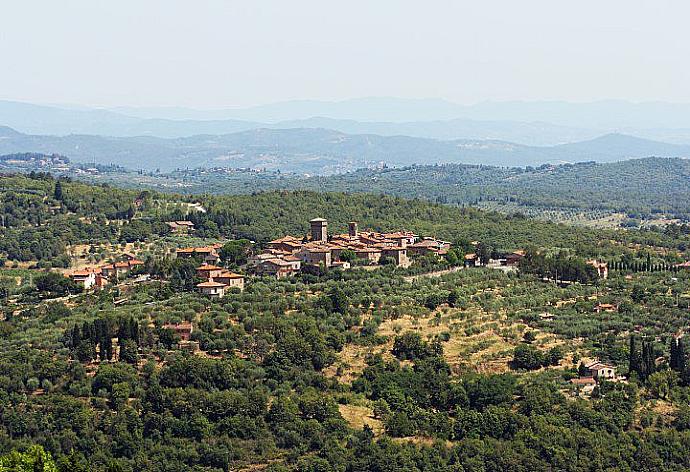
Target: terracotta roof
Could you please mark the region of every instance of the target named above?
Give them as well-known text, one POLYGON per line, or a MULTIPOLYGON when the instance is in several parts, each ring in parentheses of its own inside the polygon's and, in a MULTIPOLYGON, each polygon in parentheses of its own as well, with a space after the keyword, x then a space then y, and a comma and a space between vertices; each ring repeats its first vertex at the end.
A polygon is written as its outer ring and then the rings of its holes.
POLYGON ((570 380, 570 383, 577 385, 595 385, 596 381, 591 377, 583 377, 579 378, 575 378, 570 380))
POLYGON ((132 259, 128 261, 129 263, 129 265, 140 265, 144 264, 144 262, 140 260, 136 259, 132 259))
POLYGON ((184 322, 184 323, 173 324, 171 323, 165 324, 164 323, 163 328, 168 329, 172 329, 178 331, 191 331, 192 329, 192 324, 188 322, 184 322))
POLYGON ((209 288, 224 287, 227 285, 225 284, 213 281, 205 281, 207 282, 202 282, 196 285, 196 287, 203 288, 209 288))
POLYGON ((442 245, 443 243, 439 241, 427 239, 423 240, 409 246, 407 246, 413 248, 434 247, 438 247, 442 245))
POLYGON ((196 268, 197 271, 203 271, 220 270, 224 270, 222 269, 224 268, 209 264, 205 264, 196 268))
POLYGON ((358 248, 353 250, 357 253, 376 253, 381 252, 380 249, 373 248, 369 247, 366 247, 362 248, 358 248))
POLYGON ((586 365, 586 368, 592 370, 611 369, 615 369, 615 366, 614 366, 597 361, 590 364, 586 365))
POLYGON ((87 277, 95 273, 92 269, 79 269, 81 270, 76 270, 69 274, 70 277, 87 277))
POLYGON ((603 268, 608 266, 608 263, 606 262, 600 262, 596 260, 590 260, 586 262, 588 263, 587 264, 591 265, 596 268, 603 268))
POLYGON ((129 268, 129 266, 130 266, 128 262, 118 262, 113 265, 116 268, 129 268))
POLYGON ((215 277, 216 278, 220 279, 221 278, 231 278, 235 279, 240 278, 244 278, 244 276, 243 275, 227 271, 226 272, 222 272, 219 276, 215 277))
POLYGON ((269 259, 265 261, 262 262, 265 263, 270 263, 274 265, 281 266, 292 266, 292 264, 291 263, 280 259, 275 258, 273 259, 269 259))

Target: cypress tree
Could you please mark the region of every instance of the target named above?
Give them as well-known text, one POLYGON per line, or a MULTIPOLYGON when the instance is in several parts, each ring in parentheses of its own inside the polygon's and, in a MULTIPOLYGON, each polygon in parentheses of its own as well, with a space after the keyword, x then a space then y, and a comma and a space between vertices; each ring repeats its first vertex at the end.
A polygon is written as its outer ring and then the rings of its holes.
POLYGON ((636 343, 636 337, 632 334, 630 338, 629 351, 629 374, 634 372, 641 376, 640 355, 636 343))
POLYGON ((672 370, 678 371, 678 346, 677 339, 671 336, 670 343, 670 358, 669 365, 672 370))

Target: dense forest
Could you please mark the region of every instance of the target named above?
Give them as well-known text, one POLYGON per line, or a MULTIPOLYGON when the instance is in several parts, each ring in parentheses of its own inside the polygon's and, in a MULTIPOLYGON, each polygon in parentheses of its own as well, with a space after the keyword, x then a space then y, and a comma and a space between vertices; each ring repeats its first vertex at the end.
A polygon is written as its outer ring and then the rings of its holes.
POLYGON ((171 194, 88 185, 43 174, 1 177, 3 213, 0 282, 0 471, 240 471, 295 472, 434 471, 678 471, 690 469, 690 373, 683 339, 690 302, 690 272, 676 265, 688 259, 686 226, 644 231, 594 230, 399 197, 367 194, 276 191, 235 196, 171 194), (232 256, 232 239, 247 238, 253 251, 277 236, 306 234, 310 217, 329 218, 329 232, 343 232, 351 219, 364 228, 389 231, 405 229, 451 241, 455 249, 446 256, 419 256, 408 269, 389 266, 304 273, 289 278, 249 277, 245 289, 214 300, 195 292, 197 260, 173 259, 169 252, 177 247, 221 241, 224 266, 245 272, 244 261, 232 256), (97 252, 106 245, 113 254, 135 251, 151 278, 139 283, 128 277, 97 291, 80 289, 54 269, 73 264, 75 244, 97 252), (624 380, 600 382, 586 395, 575 382, 593 359, 610 364, 624 380), (463 254, 473 251, 490 260, 520 248, 526 251, 520 267, 463 267, 463 254), (193 235, 172 235, 165 221, 192 220, 196 228, 193 235), (585 261, 594 257, 609 263, 609 278, 600 278, 585 261), (192 325, 191 340, 185 343, 171 326, 192 325))

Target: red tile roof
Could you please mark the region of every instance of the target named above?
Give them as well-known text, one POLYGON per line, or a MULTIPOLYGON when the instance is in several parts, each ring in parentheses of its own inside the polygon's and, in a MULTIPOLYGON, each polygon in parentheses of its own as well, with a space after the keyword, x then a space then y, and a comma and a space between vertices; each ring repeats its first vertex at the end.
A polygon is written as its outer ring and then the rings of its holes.
POLYGON ((209 281, 205 282, 202 282, 196 285, 196 287, 203 288, 210 288, 223 287, 227 286, 225 284, 213 281, 209 281))
POLYGON ((224 268, 209 264, 205 264, 196 268, 197 271, 205 271, 220 270, 224 270, 222 269, 224 268))

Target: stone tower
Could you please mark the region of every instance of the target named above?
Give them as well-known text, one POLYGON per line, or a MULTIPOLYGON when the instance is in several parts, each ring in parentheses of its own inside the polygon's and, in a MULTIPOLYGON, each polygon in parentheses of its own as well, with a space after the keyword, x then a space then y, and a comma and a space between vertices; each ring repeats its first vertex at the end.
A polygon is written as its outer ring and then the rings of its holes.
POLYGON ((312 241, 327 241, 327 220, 322 218, 315 218, 310 221, 311 233, 312 241))
POLYGON ((356 238, 358 235, 358 226, 357 222, 348 222, 348 234, 350 238, 356 238))

